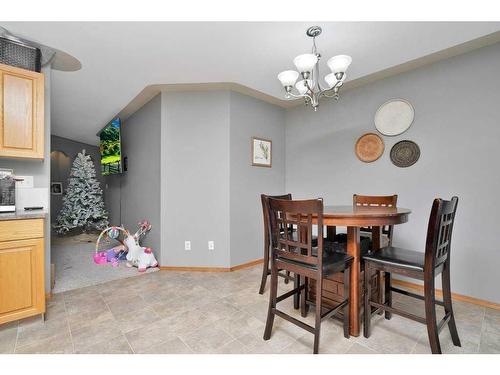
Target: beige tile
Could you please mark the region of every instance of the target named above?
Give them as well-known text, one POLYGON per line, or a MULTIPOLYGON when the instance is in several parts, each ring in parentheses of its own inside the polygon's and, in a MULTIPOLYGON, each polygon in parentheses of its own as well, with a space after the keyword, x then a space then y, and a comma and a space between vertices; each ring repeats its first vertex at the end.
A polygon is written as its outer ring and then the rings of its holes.
POLYGON ((7 323, 0 325, 0 354, 14 353, 15 348, 16 344, 18 327, 18 322, 13 322, 7 323))
MULTIPOLYGON (((469 341, 466 337, 460 337, 461 347, 454 346, 448 329, 444 327, 439 336, 440 342, 441 350, 443 354, 458 354, 477 353, 479 346, 477 342, 473 342, 469 341)), ((411 354, 431 354, 431 350, 429 341, 427 333, 421 334, 421 336, 411 354)))
POLYGON ((141 354, 193 354, 193 351, 185 344, 178 337, 155 345, 142 351, 141 354))
POLYGON ((23 327, 20 326, 18 330, 17 346, 19 347, 34 343, 51 338, 55 336, 64 337, 69 334, 69 327, 66 318, 63 319, 44 322, 41 320, 37 323, 31 324, 27 326, 23 327))
POLYGON ((74 350, 76 354, 132 354, 133 352, 128 342, 123 334, 119 334, 119 335, 111 339, 106 339, 102 341, 96 342, 84 347, 77 347, 79 348, 74 350))
POLYGON ((126 333, 127 332, 146 327, 161 319, 159 316, 151 307, 145 307, 139 310, 128 312, 126 312, 115 317, 116 320, 122 332, 126 333))
POLYGON ((87 328, 93 325, 106 321, 114 319, 114 318, 109 309, 104 305, 100 306, 94 310, 90 309, 86 311, 79 314, 74 314, 68 315, 68 320, 70 327, 70 331, 75 331, 87 328))
POLYGON ((108 310, 108 308, 101 296, 97 294, 98 295, 92 296, 87 295, 74 297, 65 298, 66 313, 69 315, 77 314, 80 315, 87 313, 93 313, 99 311, 108 310))
POLYGON ((179 335, 180 339, 190 348, 196 353, 203 354, 210 353, 214 353, 226 344, 234 340, 233 338, 220 328, 213 325, 208 325, 199 329, 188 335, 182 334, 179 335))
POLYGON ((145 327, 140 328, 127 332, 125 335, 135 353, 141 353, 150 348, 158 345, 164 342, 175 339, 177 336, 176 332, 182 329, 182 327, 179 322, 182 322, 181 317, 170 317, 155 322, 145 327))
POLYGON ((93 344, 99 342, 110 340, 118 336, 121 332, 117 323, 115 319, 107 319, 94 324, 89 325, 85 327, 72 331, 71 332, 72 337, 75 351, 77 352, 85 348, 89 347, 93 344))
POLYGON ((353 343, 352 345, 346 353, 347 354, 377 354, 377 352, 372 349, 366 347, 357 343, 353 343))
POLYGON ((134 294, 130 294, 126 296, 118 299, 114 298, 109 302, 107 300, 106 303, 112 313, 115 317, 125 313, 129 313, 135 311, 140 310, 146 306, 145 301, 138 295, 134 294))
POLYGON ((31 340, 27 343, 23 345, 18 345, 16 348, 16 353, 23 354, 69 354, 73 353, 73 347, 69 333, 70 332, 63 332, 50 337, 39 340, 31 340))
POLYGON ((484 332, 482 335, 481 340, 479 346, 479 353, 498 354, 500 354, 500 335, 498 335, 494 333, 484 332))
POLYGON ((242 312, 230 318, 225 319, 220 322, 222 329, 226 331, 230 335, 234 338, 238 339, 239 338, 249 334, 253 335, 257 337, 262 337, 264 332, 265 324, 258 319, 243 312, 242 312))
MULTIPOLYGON (((322 330, 320 334, 319 354, 345 354, 351 347, 354 343, 354 340, 346 339, 343 335, 343 331, 340 330, 336 332, 334 331, 326 331, 322 330)), ((314 335, 307 332, 307 334, 297 339, 297 343, 305 347, 309 348, 310 353, 313 353, 314 335)))
POLYGON ((248 351, 247 347, 238 340, 234 340, 224 345, 223 345, 214 351, 215 354, 244 354, 248 351))

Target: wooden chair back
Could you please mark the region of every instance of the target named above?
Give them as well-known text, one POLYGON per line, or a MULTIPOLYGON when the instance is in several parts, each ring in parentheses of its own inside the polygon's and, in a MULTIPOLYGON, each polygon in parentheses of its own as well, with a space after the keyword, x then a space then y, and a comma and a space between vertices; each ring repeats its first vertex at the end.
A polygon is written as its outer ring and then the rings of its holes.
MULTIPOLYGON (((372 207, 397 207, 397 201, 398 195, 384 196, 371 196, 353 194, 353 206, 372 207)), ((390 246, 392 244, 393 226, 382 226, 382 233, 388 236, 389 244, 390 246)), ((372 229, 369 227, 362 227, 359 231, 366 232, 371 232, 372 229)))
POLYGON ((289 193, 282 195, 277 195, 273 196, 269 195, 261 194, 261 198, 263 213, 264 235, 266 246, 270 246, 270 235, 269 228, 270 222, 269 224, 270 212, 269 199, 271 198, 285 200, 291 200, 293 196, 289 193))
POLYGON ((270 228, 273 260, 277 257, 293 260, 310 265, 317 266, 320 271, 322 269, 323 249, 323 199, 303 200, 284 200, 269 198, 270 212, 270 228), (313 229, 312 217, 317 217, 318 239, 318 245, 314 254, 312 245, 313 229), (290 228, 294 229, 282 231, 281 228, 290 228))
POLYGON ((434 267, 449 260, 451 245, 451 240, 454 223, 458 202, 458 197, 454 196, 451 200, 434 199, 428 226, 425 253, 425 271, 433 271, 434 267))

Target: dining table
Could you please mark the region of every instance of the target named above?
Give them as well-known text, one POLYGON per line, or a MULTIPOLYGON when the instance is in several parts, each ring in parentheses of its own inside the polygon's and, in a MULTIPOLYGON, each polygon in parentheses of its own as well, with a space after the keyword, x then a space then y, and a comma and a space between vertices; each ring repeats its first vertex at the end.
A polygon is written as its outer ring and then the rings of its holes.
MULTIPOLYGON (((360 330, 361 301, 362 291, 360 287, 361 264, 360 243, 360 228, 364 228, 371 227, 372 245, 371 251, 376 251, 380 249, 381 245, 382 227, 390 225, 395 225, 406 223, 411 212, 411 209, 397 207, 343 205, 345 206, 324 206, 323 217, 323 225, 326 226, 327 238, 331 240, 335 239, 336 231, 336 227, 347 227, 347 253, 354 258, 353 264, 351 269, 350 278, 349 312, 350 318, 350 334, 354 336, 359 336, 360 330)), ((313 224, 317 224, 317 217, 313 217, 313 224)))

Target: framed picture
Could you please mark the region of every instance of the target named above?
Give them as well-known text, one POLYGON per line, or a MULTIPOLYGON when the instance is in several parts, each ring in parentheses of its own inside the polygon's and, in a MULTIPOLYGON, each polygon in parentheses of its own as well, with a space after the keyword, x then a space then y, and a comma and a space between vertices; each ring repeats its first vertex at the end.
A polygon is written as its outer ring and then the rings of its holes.
POLYGON ((62 195, 63 191, 62 183, 60 182, 52 182, 51 185, 51 194, 54 195, 62 195))
POLYGON ((273 141, 255 137, 252 137, 251 141, 252 159, 252 166, 269 167, 269 169, 272 165, 272 142, 273 141))

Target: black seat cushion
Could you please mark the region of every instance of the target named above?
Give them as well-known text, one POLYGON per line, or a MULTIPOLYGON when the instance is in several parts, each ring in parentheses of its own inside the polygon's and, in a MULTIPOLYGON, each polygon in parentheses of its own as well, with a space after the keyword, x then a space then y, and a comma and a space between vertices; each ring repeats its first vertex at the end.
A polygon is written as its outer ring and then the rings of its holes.
MULTIPOLYGON (((344 253, 337 252, 333 252, 324 254, 323 259, 323 271, 324 275, 327 275, 343 271, 351 264, 354 258, 351 256, 344 253)), ((318 266, 308 264, 298 261, 283 257, 278 257, 278 260, 305 268, 316 270, 318 266)))
POLYGON ((397 247, 390 246, 380 249, 379 251, 365 255, 363 258, 366 261, 400 267, 413 270, 422 271, 424 270, 425 253, 405 249, 397 247))

